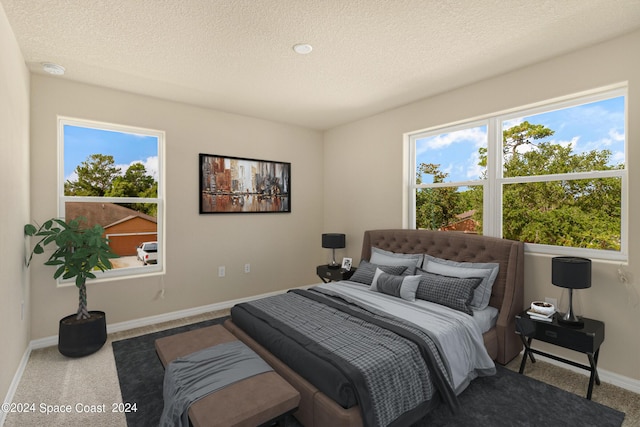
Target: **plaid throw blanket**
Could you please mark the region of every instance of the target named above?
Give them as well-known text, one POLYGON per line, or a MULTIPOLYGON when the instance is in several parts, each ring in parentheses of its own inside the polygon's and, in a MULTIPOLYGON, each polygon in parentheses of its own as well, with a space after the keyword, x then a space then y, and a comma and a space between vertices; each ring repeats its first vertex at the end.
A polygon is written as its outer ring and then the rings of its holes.
POLYGON ((364 423, 368 426, 406 425, 427 412, 433 405, 432 400, 438 390, 442 398, 453 410, 457 410, 457 399, 452 389, 446 363, 442 359, 433 339, 421 330, 399 319, 382 316, 316 291, 293 290, 288 293, 241 304, 244 308, 256 316, 277 325, 298 343, 311 349, 318 355, 341 370, 352 384, 358 397, 364 423))

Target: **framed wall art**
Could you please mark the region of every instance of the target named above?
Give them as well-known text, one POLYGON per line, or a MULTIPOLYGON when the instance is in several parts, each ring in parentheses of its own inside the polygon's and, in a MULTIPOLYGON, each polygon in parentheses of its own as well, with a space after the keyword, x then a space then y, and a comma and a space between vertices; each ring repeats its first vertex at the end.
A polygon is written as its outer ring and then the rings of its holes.
POLYGON ((199 157, 200 175, 200 193, 199 210, 200 214, 233 213, 286 213, 291 212, 291 163, 281 162, 200 153, 199 157))

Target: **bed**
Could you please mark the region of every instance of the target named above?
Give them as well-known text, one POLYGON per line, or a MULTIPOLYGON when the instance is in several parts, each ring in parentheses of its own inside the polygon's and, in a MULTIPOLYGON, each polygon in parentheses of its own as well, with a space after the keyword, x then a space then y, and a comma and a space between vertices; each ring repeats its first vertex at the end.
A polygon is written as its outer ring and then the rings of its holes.
MULTIPOLYGON (((265 299, 237 305, 232 310, 232 316, 225 326, 258 353, 301 393, 300 409, 295 415, 306 426, 406 425, 416 421, 442 401, 456 411, 456 397, 476 375, 490 374, 486 359, 505 365, 521 351, 521 341, 515 333, 515 315, 523 310, 524 253, 522 242, 461 233, 420 230, 389 229, 365 231, 360 265, 356 273, 363 277, 364 272, 373 271, 375 282, 384 284, 385 291, 371 292, 365 281, 349 281, 317 286, 308 291, 298 290, 287 293, 282 299, 265 299), (344 315, 344 311, 357 319, 329 321, 339 325, 363 322, 365 331, 371 331, 371 322, 383 330, 370 333, 355 332, 352 339, 348 338, 350 331, 341 331, 328 339, 335 341, 344 336, 348 342, 360 341, 366 335, 381 335, 393 341, 383 346, 407 346, 390 350, 390 354, 403 354, 401 362, 395 363, 400 371, 385 378, 386 372, 378 372, 385 388, 393 389, 393 379, 414 368, 403 363, 427 364, 430 381, 417 379, 416 386, 403 384, 397 393, 404 393, 403 388, 414 389, 429 381, 428 390, 413 391, 429 397, 402 413, 386 413, 361 390, 350 390, 357 381, 342 378, 344 367, 332 359, 310 354, 317 345, 302 342, 325 328, 315 327, 317 321, 344 315), (473 316, 421 299, 409 302, 399 296, 400 290, 411 289, 407 284, 411 279, 400 279, 402 287, 386 286, 398 276, 380 271, 383 265, 387 268, 397 256, 400 266, 408 259, 419 258, 419 274, 440 276, 452 269, 492 265, 493 285, 484 291, 487 308, 473 309, 473 316), (455 379, 453 365, 468 363, 447 360, 440 331, 423 333, 422 328, 413 328, 413 323, 401 320, 389 322, 385 314, 377 311, 377 301, 384 299, 385 306, 379 310, 387 310, 387 300, 395 304, 397 313, 411 312, 413 306, 420 311, 436 310, 435 316, 445 317, 448 309, 455 324, 465 323, 466 338, 455 339, 468 345, 482 347, 482 351, 474 348, 462 351, 473 353, 474 365, 455 379), (307 328, 298 333, 283 323, 288 315, 300 324, 307 322, 307 328), (352 300, 360 298, 364 287, 375 300, 364 302, 366 310, 352 300), (397 344, 394 338, 397 334, 412 338, 408 344, 397 344), (293 308, 293 301, 304 300, 298 316, 293 308), (422 354, 423 358, 416 362, 414 352, 422 354), (387 295, 389 289, 397 293, 396 298, 387 295), (483 326, 478 325, 479 318, 486 318, 483 326), (429 346, 439 350, 429 354, 429 346)), ((468 278, 463 286, 471 286, 474 300, 486 282, 475 273, 478 269, 470 268, 468 278)), ((400 276, 414 277, 416 272, 401 271, 400 276)), ((361 383, 372 383, 366 373, 361 383)), ((401 398, 410 401, 414 395, 401 398)), ((370 394, 379 393, 372 387, 370 394)))

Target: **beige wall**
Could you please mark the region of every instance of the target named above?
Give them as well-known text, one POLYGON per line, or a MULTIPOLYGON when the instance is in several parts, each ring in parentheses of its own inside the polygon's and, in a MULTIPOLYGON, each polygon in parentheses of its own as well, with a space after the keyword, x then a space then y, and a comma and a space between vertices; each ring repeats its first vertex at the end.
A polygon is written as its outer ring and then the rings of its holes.
POLYGON ((29 217, 29 74, 14 36, 8 24, 4 11, 0 5, 0 201, 0 343, 0 397, 5 397, 29 341, 29 296, 28 273, 24 266, 25 241, 22 230, 29 217), (21 306, 25 301, 25 311, 23 316, 21 306))
MULTIPOLYGON (((56 185, 56 116, 60 115, 162 130, 166 131, 166 275, 89 284, 88 289, 89 309, 105 310, 109 324, 206 305, 316 282, 315 267, 322 259, 321 238, 323 205, 322 134, 317 131, 195 107, 67 81, 59 78, 33 75, 31 106, 31 203, 33 219, 42 221, 57 214, 56 185), (198 152, 292 162, 292 214, 198 215, 198 152), (218 279, 217 268, 220 264, 226 266, 226 277, 218 279), (166 290, 164 299, 155 299, 163 284, 166 290), (251 263, 251 273, 243 273, 244 263, 251 263)), ((50 268, 37 263, 31 267, 32 299, 32 319, 31 340, 56 335, 58 319, 77 309, 77 291, 75 287, 56 288, 50 268)))
MULTIPOLYGON (((628 113, 629 121, 627 129, 629 169, 629 218, 640 218, 640 167, 640 148, 638 141, 640 125, 640 55, 636 54, 640 45, 640 31, 627 36, 491 79, 330 130, 325 135, 325 228, 347 232, 349 254, 359 259, 361 237, 364 229, 401 227, 403 223, 403 133, 474 117, 620 82, 629 81, 628 113)), ((637 356, 640 352, 639 306, 631 303, 634 297, 617 279, 618 264, 593 261, 593 287, 581 293, 584 316, 603 320, 606 324, 606 337, 600 357, 600 368, 640 381, 640 366, 637 356)), ((560 289, 550 285, 550 257, 527 255, 525 269, 525 302, 547 297, 560 297, 560 289)), ((640 223, 633 221, 629 223, 630 237, 630 254, 627 269, 631 274, 636 293, 640 282, 640 223)), ((562 353, 586 363, 578 354, 562 353)), ((561 353, 556 347, 548 346, 548 350, 561 353)))

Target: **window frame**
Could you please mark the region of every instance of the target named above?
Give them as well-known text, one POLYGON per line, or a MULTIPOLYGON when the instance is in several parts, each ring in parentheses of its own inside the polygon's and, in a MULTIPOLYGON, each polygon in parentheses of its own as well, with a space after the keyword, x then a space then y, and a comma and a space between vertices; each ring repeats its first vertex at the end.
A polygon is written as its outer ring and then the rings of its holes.
POLYGON ((530 253, 536 253, 550 255, 567 255, 623 262, 628 261, 628 206, 629 202, 628 185, 628 84, 622 83, 601 88, 544 101, 483 116, 428 128, 404 134, 404 139, 407 149, 408 174, 405 178, 406 188, 407 212, 405 216, 408 228, 416 229, 416 191, 420 188, 453 187, 480 185, 484 187, 483 196, 483 235, 497 237, 502 237, 502 206, 503 189, 504 185, 534 182, 545 182, 563 180, 612 178, 621 178, 620 251, 525 243, 525 250, 530 253), (503 178, 502 137, 502 123, 508 120, 564 109, 623 96, 624 98, 624 118, 625 128, 624 151, 624 169, 511 177, 503 178), (487 127, 487 179, 470 180, 440 183, 416 184, 416 140, 427 137, 483 125, 487 127))
MULTIPOLYGON (((158 259, 156 264, 150 264, 146 266, 130 267, 95 272, 96 278, 90 280, 94 283, 125 279, 134 277, 164 275, 166 271, 165 240, 165 178, 165 131, 140 127, 62 116, 57 117, 58 144, 57 209, 59 217, 65 218, 65 202, 132 203, 152 203, 157 204, 156 233, 156 239, 158 243, 158 259), (71 196, 65 196, 64 191, 65 176, 64 171, 64 129, 67 125, 72 126, 155 137, 158 141, 157 153, 158 159, 157 197, 153 198, 123 197, 71 196)), ((58 287, 74 286, 73 279, 64 280, 60 278, 56 281, 58 287)))

